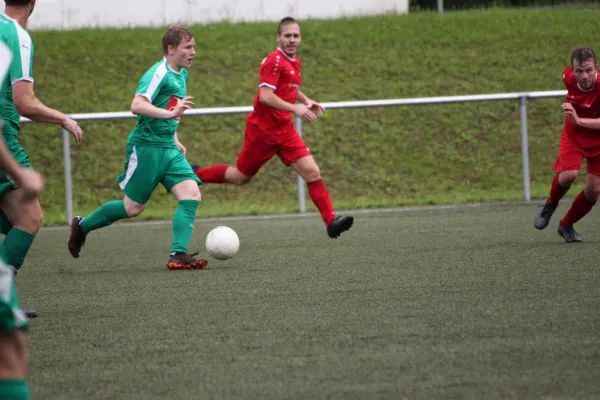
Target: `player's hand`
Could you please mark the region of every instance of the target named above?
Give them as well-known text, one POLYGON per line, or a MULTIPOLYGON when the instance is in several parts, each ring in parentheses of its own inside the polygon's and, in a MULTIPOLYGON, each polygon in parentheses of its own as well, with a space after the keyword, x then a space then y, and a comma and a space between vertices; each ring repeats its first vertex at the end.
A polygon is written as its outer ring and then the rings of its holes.
POLYGON ((68 118, 60 125, 71 134, 75 139, 78 145, 79 144, 80 144, 83 137, 83 132, 81 128, 78 123, 74 120, 68 118))
POLYGON ((580 125, 580 120, 572 104, 568 102, 562 104, 562 109, 563 109, 565 113, 571 121, 573 123, 576 125, 580 125))
POLYGON ((169 110, 171 113, 171 117, 170 119, 180 118, 183 113, 187 110, 191 109, 191 107, 194 103, 192 102, 193 98, 192 96, 186 96, 186 97, 178 101, 176 105, 171 109, 169 110))
POLYGON ((25 168, 20 168, 19 173, 15 176, 13 178, 17 186, 25 191, 27 195, 32 197, 36 197, 40 195, 44 188, 44 180, 41 174, 35 171, 25 168))
POLYGON ((317 117, 315 115, 307 106, 302 104, 297 104, 299 105, 295 105, 295 109, 294 113, 302 119, 308 122, 315 122, 317 117))
POLYGON ((183 154, 185 158, 187 150, 186 148, 181 142, 177 141, 176 144, 178 149, 179 149, 183 154))
POLYGON ((310 99, 306 99, 305 104, 313 114, 317 117, 318 117, 322 116, 325 109, 323 106, 316 102, 310 99))

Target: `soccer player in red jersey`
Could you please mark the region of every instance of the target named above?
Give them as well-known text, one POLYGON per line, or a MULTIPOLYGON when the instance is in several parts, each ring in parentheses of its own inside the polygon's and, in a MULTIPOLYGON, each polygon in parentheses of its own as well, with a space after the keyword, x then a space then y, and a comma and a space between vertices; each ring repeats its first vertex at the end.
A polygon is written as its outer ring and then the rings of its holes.
POLYGON ((326 225, 329 237, 336 238, 342 233, 350 229, 355 219, 351 216, 336 216, 329 194, 323 182, 318 165, 304 142, 295 129, 291 115, 292 112, 307 122, 315 122, 324 110, 322 106, 309 98, 300 91, 302 77, 300 60, 296 55, 301 39, 300 27, 297 21, 289 16, 279 22, 277 37, 278 48, 263 59, 260 69, 260 80, 258 92, 255 98, 253 110, 246 118, 245 139, 235 167, 224 164, 203 168, 193 165, 194 171, 203 183, 225 183, 243 185, 249 182, 265 163, 276 154, 286 166, 291 166, 306 181, 310 196, 326 225))
POLYGON ((566 242, 579 242, 583 240, 574 229, 573 225, 590 212, 600 196, 600 83, 598 75, 598 67, 595 53, 591 48, 583 47, 578 47, 571 53, 571 67, 567 67, 563 73, 563 81, 568 91, 565 102, 562 107, 566 115, 559 148, 559 156, 553 168, 557 173, 553 179, 549 198, 534 218, 534 224, 537 229, 545 229, 561 198, 566 194, 578 175, 583 158, 587 160, 587 174, 584 190, 576 196, 570 208, 558 225, 558 232, 566 242))

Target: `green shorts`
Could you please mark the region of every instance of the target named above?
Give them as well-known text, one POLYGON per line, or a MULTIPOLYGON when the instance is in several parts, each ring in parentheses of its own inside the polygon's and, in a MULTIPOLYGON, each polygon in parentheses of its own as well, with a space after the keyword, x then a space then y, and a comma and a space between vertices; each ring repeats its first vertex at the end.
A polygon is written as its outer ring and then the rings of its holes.
MULTIPOLYGON (((22 166, 27 168, 31 168, 29 157, 22 147, 16 135, 2 135, 9 150, 18 163, 22 166)), ((17 188, 13 181, 11 177, 3 171, 0 171, 0 196, 1 196, 17 188)))
POLYGON ((21 328, 22 329, 27 329, 28 325, 28 320, 25 314, 20 308, 16 289, 13 278, 13 271, 0 258, 0 333, 9 333, 21 328))
POLYGON ((168 192, 178 183, 188 180, 194 180, 198 185, 202 183, 193 171, 189 163, 185 158, 180 150, 173 148, 149 147, 127 144, 126 159, 124 165, 124 172, 116 179, 125 195, 137 203, 144 204, 149 200, 154 190, 159 183, 163 185, 168 192))

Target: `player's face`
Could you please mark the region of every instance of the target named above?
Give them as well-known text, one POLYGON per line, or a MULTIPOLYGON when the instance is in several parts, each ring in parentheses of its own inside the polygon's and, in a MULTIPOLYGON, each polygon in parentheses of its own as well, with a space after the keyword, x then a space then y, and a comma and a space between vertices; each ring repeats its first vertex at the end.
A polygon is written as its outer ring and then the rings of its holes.
POLYGON ((577 60, 573 60, 573 72, 577 82, 579 86, 583 89, 592 89, 597 79, 598 65, 594 64, 593 60, 587 60, 581 63, 577 60))
POLYGON ((192 38, 190 39, 184 37, 181 41, 179 45, 173 50, 173 56, 176 64, 181 67, 189 68, 191 65, 196 53, 195 50, 195 39, 192 38))
POLYGON ((299 46, 301 42, 300 26, 295 23, 290 23, 282 26, 281 31, 277 36, 277 41, 280 49, 284 51, 288 56, 293 57, 296 53, 299 46))

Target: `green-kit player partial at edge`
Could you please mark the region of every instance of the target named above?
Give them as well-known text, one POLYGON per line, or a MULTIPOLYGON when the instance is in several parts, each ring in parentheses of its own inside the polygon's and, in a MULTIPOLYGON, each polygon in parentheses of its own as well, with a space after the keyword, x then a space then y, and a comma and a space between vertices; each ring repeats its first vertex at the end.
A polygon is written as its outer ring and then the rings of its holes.
MULTIPOLYGON (((14 273, 12 268, 5 263, 3 247, 0 243, 0 399, 9 400, 29 400, 31 396, 27 379, 28 369, 28 353, 25 336, 25 332, 28 327, 28 319, 24 312, 20 309, 18 297, 14 281, 14 273)), ((15 183, 20 187, 26 197, 38 197, 43 189, 43 179, 39 173, 19 165, 3 141, 0 141, 0 170, 10 175, 15 183)), ((0 81, 3 81, 12 60, 12 55, 7 46, 0 42, 0 81)))
POLYGON ((136 217, 142 213, 154 190, 160 182, 172 194, 179 203, 173 219, 173 240, 167 265, 170 270, 191 269, 204 269, 208 262, 204 259, 196 258, 196 254, 188 254, 187 249, 193 233, 196 214, 201 198, 199 187, 201 181, 194 173, 185 156, 186 149, 178 139, 177 129, 181 115, 192 106, 192 97, 187 95, 188 70, 195 56, 195 36, 184 25, 172 25, 164 34, 162 43, 164 59, 152 66, 141 78, 131 106, 132 113, 138 115, 136 127, 128 137, 124 170, 117 180, 124 193, 124 200, 107 202, 86 218, 76 217, 72 220, 68 248, 73 258, 78 258, 87 236, 91 231, 108 226, 118 220, 136 217))
MULTIPOLYGON (((22 167, 31 168, 29 157, 19 142, 20 126, 20 116, 39 122, 61 125, 73 135, 78 143, 82 140, 83 132, 77 123, 59 111, 46 107, 34 94, 33 62, 34 52, 34 45, 26 28, 28 20, 34 9, 36 0, 5 0, 6 7, 5 13, 0 15, 0 42, 5 44, 13 54, 12 60, 6 75, 1 83, 0 98, 0 118, 4 120, 2 131, 4 141, 13 156, 22 167)), ((15 274, 19 271, 41 226, 43 215, 39 200, 36 196, 26 195, 24 190, 16 185, 10 174, 0 173, 0 233, 5 234, 3 256, 8 265, 14 268, 15 274)), ((31 318, 38 316, 32 311, 27 311, 27 315, 31 318)))

